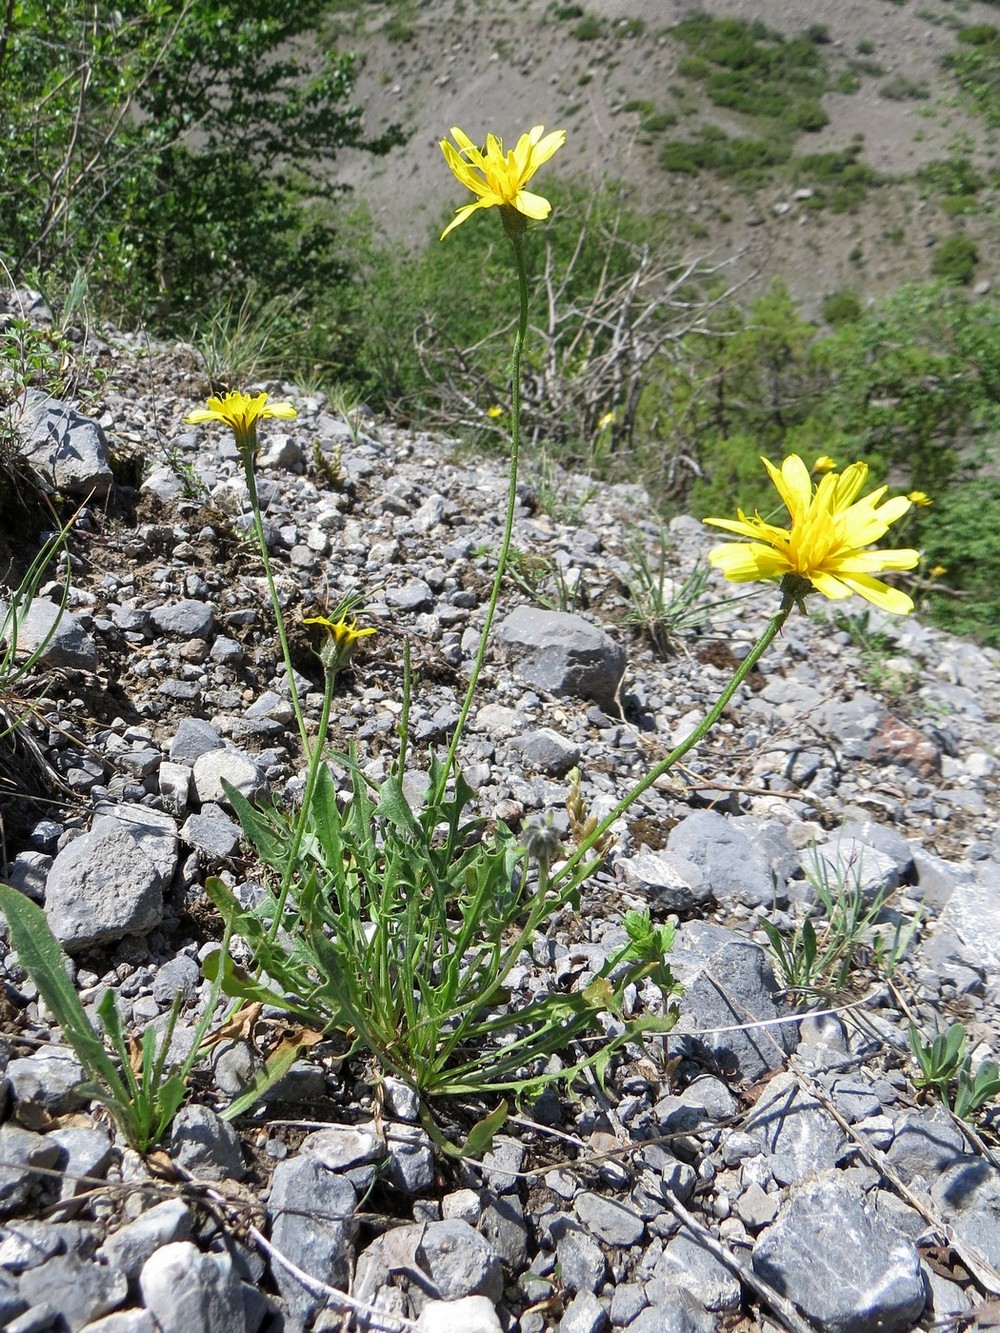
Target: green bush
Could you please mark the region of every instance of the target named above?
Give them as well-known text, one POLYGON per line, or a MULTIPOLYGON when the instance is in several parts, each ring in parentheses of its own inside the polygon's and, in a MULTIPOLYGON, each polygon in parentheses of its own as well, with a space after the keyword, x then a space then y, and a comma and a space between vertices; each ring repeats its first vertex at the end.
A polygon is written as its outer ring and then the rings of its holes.
POLYGON ((965 595, 957 596, 931 592, 929 596, 929 610, 936 623, 955 633, 968 634, 996 648, 1000 648, 1000 550, 996 535, 1000 527, 1000 479, 973 475, 958 478, 953 486, 937 494, 921 533, 923 547, 928 567, 939 565, 946 569, 944 583, 965 595))
POLYGON ((960 87, 970 98, 990 128, 1000 126, 1000 30, 992 25, 981 24, 961 29, 958 35, 959 45, 943 59, 944 67, 954 73, 960 87))
POLYGON ((861 299, 857 293, 850 289, 841 289, 839 292, 832 293, 824 299, 821 310, 822 316, 825 322, 835 327, 848 323, 856 322, 862 314, 863 306, 861 299))
POLYGON ((977 247, 968 236, 957 234, 950 237, 935 248, 931 264, 931 272, 933 276, 956 285, 967 285, 972 281, 979 258, 977 247))
POLYGON ((576 40, 583 42, 587 42, 599 39, 603 34, 604 30, 603 25, 599 19, 591 15, 585 15, 576 25, 573 30, 573 35, 576 40))

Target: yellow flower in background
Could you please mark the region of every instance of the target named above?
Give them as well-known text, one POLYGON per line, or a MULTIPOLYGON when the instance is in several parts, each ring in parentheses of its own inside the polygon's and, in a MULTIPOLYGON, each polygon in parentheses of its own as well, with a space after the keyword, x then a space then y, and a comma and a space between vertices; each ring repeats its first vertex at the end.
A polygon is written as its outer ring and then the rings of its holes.
POLYGON ((561 129, 544 136, 544 126, 537 125, 520 136, 515 147, 505 153, 501 139, 489 133, 484 150, 480 150, 458 126, 450 129, 454 144, 442 139, 440 145, 449 168, 460 182, 478 196, 477 201, 459 208, 455 217, 441 235, 441 239, 480 208, 509 207, 525 217, 540 220, 547 218, 552 208, 548 200, 523 188, 536 172, 565 143, 566 135, 561 129))
POLYGON ((602 430, 614 424, 616 418, 614 410, 611 410, 602 415, 598 422, 598 429, 602 430))
POLYGON ((812 472, 822 474, 835 470, 838 462, 828 455, 822 455, 817 457, 812 466, 812 472))
POLYGON ((932 578, 940 578, 947 574, 948 570, 946 566, 938 564, 933 566, 929 571, 929 576, 932 578))
POLYGON ((206 408, 193 410, 185 419, 186 424, 199 424, 216 420, 231 427, 234 433, 237 446, 240 450, 253 452, 256 447, 256 424, 258 420, 272 418, 293 419, 298 415, 293 405, 287 402, 268 402, 268 394, 264 391, 255 396, 234 390, 222 396, 213 396, 208 399, 206 408))
POLYGON ((320 649, 320 656, 325 668, 332 672, 337 672, 349 663, 353 655, 356 644, 363 638, 376 633, 376 629, 372 627, 358 630, 356 618, 349 623, 344 616, 335 621, 323 616, 303 618, 303 624, 318 624, 326 630, 327 636, 320 649))
POLYGON ((751 539, 747 542, 726 543, 712 549, 708 559, 732 582, 775 580, 791 573, 808 582, 830 599, 841 599, 857 594, 888 612, 905 615, 914 608, 910 597, 871 576, 882 571, 912 569, 919 561, 919 552, 910 549, 868 550, 910 507, 911 501, 902 495, 878 504, 888 487, 882 486, 860 501, 856 499, 867 478, 868 466, 858 461, 839 474, 828 471, 815 487, 805 464, 798 455, 787 456, 780 470, 765 458, 761 459, 790 515, 789 529, 770 524, 758 515, 749 518, 740 509, 738 520, 707 518, 706 523, 751 539))
POLYGON ((501 406, 494 404, 487 409, 487 416, 494 420, 499 419, 503 414, 503 409, 501 406))
POLYGON ((920 507, 926 507, 932 505, 933 501, 927 493, 920 490, 913 490, 905 497, 914 505, 920 507))

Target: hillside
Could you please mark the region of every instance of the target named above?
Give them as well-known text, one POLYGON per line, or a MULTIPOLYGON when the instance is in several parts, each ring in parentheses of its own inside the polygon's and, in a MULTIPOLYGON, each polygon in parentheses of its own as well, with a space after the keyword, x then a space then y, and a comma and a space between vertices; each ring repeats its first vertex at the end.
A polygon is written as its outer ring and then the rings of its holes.
POLYGON ((704 81, 687 73, 692 49, 675 32, 695 8, 678 0, 592 0, 583 7, 544 0, 426 0, 416 3, 344 4, 331 16, 332 35, 365 57, 357 93, 371 131, 398 120, 412 132, 409 143, 381 159, 347 151, 336 163, 337 175, 370 207, 383 237, 413 247, 423 244, 455 193, 444 176, 437 141, 455 123, 474 134, 514 135, 533 122, 568 129, 568 141, 557 174, 598 183, 623 180, 635 205, 657 213, 685 252, 740 256, 741 273, 761 272, 761 283, 780 274, 811 317, 825 294, 847 287, 869 296, 927 277, 935 246, 957 232, 971 236, 980 252, 975 281, 990 282, 999 257, 992 213, 996 198, 997 140, 942 61, 957 49, 961 27, 998 21, 996 5, 932 0, 899 4, 884 0, 847 0, 819 11, 807 0, 778 0, 752 5, 736 0, 704 0, 700 13, 757 22, 790 41, 810 32, 827 82, 818 99, 828 123, 818 130, 786 135, 792 159, 766 172, 725 179, 708 169, 685 175, 666 171, 660 161, 666 140, 698 141, 705 133, 767 140, 788 126, 710 101, 704 81), (871 178, 853 197, 822 201, 841 183, 800 164, 804 156, 853 152, 871 178), (971 201, 955 207, 953 183, 915 179, 922 167, 960 159, 972 163, 984 182, 971 201))

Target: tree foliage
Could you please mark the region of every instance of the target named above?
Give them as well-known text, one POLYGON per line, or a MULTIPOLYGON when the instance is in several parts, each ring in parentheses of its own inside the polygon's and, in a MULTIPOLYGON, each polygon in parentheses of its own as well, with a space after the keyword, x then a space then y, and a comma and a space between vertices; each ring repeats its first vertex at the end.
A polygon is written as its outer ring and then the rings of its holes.
POLYGON ((328 173, 331 160, 345 145, 383 151, 401 139, 395 127, 376 141, 365 138, 360 108, 352 103, 354 57, 325 46, 315 29, 324 11, 323 0, 127 0, 115 7, 58 0, 12 0, 0 22, 0 230, 6 257, 14 273, 68 278, 81 267, 146 316, 210 300, 230 284, 263 278, 277 286, 320 284, 337 275, 330 226, 317 204, 337 190, 328 173))

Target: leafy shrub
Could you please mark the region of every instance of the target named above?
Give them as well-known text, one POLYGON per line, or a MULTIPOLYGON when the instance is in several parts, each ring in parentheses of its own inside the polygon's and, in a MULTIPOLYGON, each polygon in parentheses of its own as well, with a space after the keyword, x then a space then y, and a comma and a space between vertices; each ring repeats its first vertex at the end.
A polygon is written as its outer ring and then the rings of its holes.
POLYGON ((796 173, 818 187, 817 200, 839 213, 851 211, 863 201, 869 189, 881 185, 882 179, 874 168, 859 160, 860 145, 856 144, 846 149, 795 158, 796 173))
POLYGON ((929 610, 936 623, 955 633, 972 635, 987 644, 1000 649, 1000 555, 996 535, 1000 527, 1000 478, 962 475, 951 487, 935 496, 935 503, 921 534, 928 565, 942 565, 947 571, 946 584, 965 595, 948 595, 946 591, 928 593, 929 610))
POLYGON ((950 237, 935 248, 931 264, 931 272, 933 276, 957 285, 967 285, 972 281, 979 256, 974 242, 967 236, 957 234, 950 237))
POLYGON ((959 46, 942 59, 944 66, 955 74, 960 87, 971 99, 985 119, 988 126, 993 127, 1000 125, 1000 30, 992 25, 982 24, 961 29, 958 34, 959 46))
POLYGON ((930 97, 930 88, 926 83, 913 81, 904 75, 897 75, 890 79, 879 87, 878 93, 883 99, 896 101, 915 100, 925 100, 930 97))
POLYGON ((790 150, 784 143, 742 138, 729 139, 723 132, 706 128, 694 140, 672 140, 664 143, 660 151, 659 164, 667 171, 685 174, 695 174, 704 169, 712 170, 723 176, 750 179, 758 177, 768 169, 786 162, 790 156, 790 150))
POLYGON ((576 25, 573 30, 573 35, 576 40, 583 42, 587 42, 599 39, 603 34, 603 25, 597 17, 590 15, 585 15, 576 25))
POLYGON ((835 327, 847 323, 853 323, 859 319, 863 310, 863 304, 858 294, 850 289, 841 289, 840 291, 832 293, 823 300, 821 311, 824 321, 835 327))

